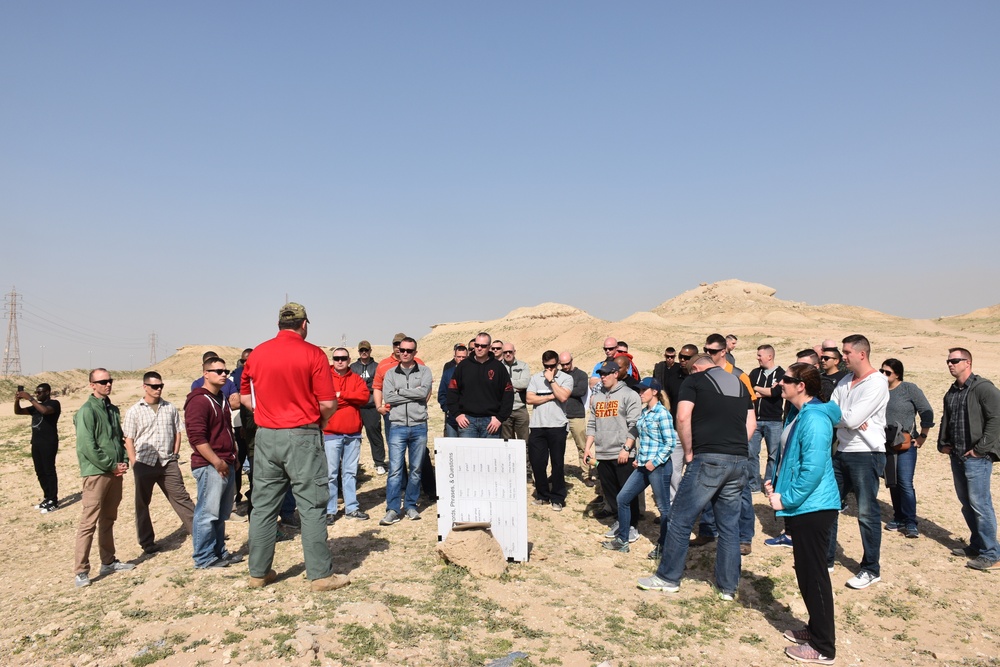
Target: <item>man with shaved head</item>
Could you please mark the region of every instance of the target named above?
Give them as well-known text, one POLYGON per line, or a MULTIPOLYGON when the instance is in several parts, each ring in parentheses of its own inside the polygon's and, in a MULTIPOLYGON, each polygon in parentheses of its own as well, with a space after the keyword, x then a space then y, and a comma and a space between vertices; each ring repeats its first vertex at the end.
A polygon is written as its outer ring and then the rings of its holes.
POLYGON ((596 363, 590 377, 589 384, 592 390, 596 384, 600 381, 600 377, 598 370, 605 362, 613 360, 617 353, 618 340, 613 337, 607 337, 603 343, 603 348, 606 358, 596 363))

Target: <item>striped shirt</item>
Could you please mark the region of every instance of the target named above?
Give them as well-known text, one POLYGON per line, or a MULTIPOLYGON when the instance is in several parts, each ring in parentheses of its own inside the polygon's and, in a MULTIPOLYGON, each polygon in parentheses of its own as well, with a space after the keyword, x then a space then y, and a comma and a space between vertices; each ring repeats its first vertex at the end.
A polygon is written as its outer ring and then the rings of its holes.
POLYGON ((150 466, 164 464, 174 449, 175 436, 181 429, 179 414, 175 407, 166 400, 159 401, 158 411, 143 400, 139 400, 136 404, 129 408, 125 416, 123 427, 124 436, 133 440, 137 461, 150 466))
POLYGON ((655 468, 663 465, 670 457, 678 442, 678 436, 669 411, 662 404, 658 403, 652 408, 644 407, 638 420, 636 426, 639 432, 638 447, 636 463, 641 466, 652 460, 655 468))

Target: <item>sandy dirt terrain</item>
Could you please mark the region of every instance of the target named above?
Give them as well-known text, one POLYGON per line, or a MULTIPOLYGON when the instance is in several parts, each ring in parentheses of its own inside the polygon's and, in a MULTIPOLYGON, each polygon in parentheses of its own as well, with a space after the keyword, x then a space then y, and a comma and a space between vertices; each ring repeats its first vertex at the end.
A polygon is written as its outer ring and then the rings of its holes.
MULTIPOLYGON (((163 551, 146 557, 136 543, 131 472, 115 530, 119 557, 138 564, 133 571, 95 578, 89 589, 73 587, 72 550, 81 505, 72 416, 87 396, 86 372, 77 370, 25 378, 23 385, 51 382, 61 402, 60 509, 44 515, 31 508, 40 496, 29 453, 29 419, 12 415, 13 382, 0 382, 0 543, 4 566, 0 586, 0 665, 483 665, 510 655, 504 664, 588 666, 607 661, 614 665, 787 665, 781 631, 802 625, 804 607, 795 582, 790 549, 764 547, 763 540, 777 534, 773 515, 761 494, 753 496, 758 519, 752 554, 745 558, 736 602, 720 602, 711 589, 714 547, 692 548, 679 594, 641 592, 634 583, 655 568, 646 557, 658 528, 650 495, 640 537, 628 555, 604 551, 599 544, 607 526, 592 518, 594 491, 582 484, 572 440, 565 455, 571 487, 565 512, 529 505, 530 562, 511 565, 500 579, 477 578, 458 567, 445 565, 436 552, 435 502, 422 498, 423 520, 378 527, 384 508, 385 477, 375 476, 367 443, 363 444, 358 496, 371 521, 338 520, 328 533, 337 572, 351 576, 351 586, 329 594, 309 591, 298 538, 277 544, 278 582, 264 589, 248 589, 246 563, 222 570, 195 571, 190 540, 162 495, 154 495, 152 515, 163 551)), ((846 305, 817 306, 780 300, 765 286, 729 280, 699 287, 620 322, 605 322, 569 305, 547 304, 516 310, 494 321, 440 324, 419 341, 419 353, 437 377, 453 346, 483 329, 518 346, 518 356, 539 371, 542 350, 573 350, 579 366, 590 371, 608 334, 628 341, 643 376, 649 373, 666 345, 701 344, 711 331, 738 334, 737 363, 748 371, 755 366, 755 347, 764 341, 775 346, 779 363, 787 368, 798 349, 858 332, 871 338, 875 366, 889 356, 904 361, 907 378, 923 388, 937 414, 950 379, 944 363, 948 347, 959 345, 973 350, 976 373, 1000 383, 1000 306, 953 318, 910 320, 846 305)), ((882 582, 858 592, 843 586, 858 568, 861 548, 853 502, 840 518, 840 550, 833 579, 836 602, 839 665, 1000 665, 1000 575, 972 571, 948 551, 969 538, 953 489, 948 461, 933 448, 934 430, 918 456, 916 479, 921 536, 916 541, 888 531, 882 535, 882 582)), ((165 398, 181 407, 206 345, 191 345, 156 366, 166 380, 165 398)), ((113 400, 124 410, 140 396, 141 374, 117 372, 113 400)), ((247 522, 235 515, 227 526, 229 550, 246 554, 247 522)), ((235 346, 213 348, 232 361, 248 341, 231 341, 235 346)), ((880 491, 883 520, 892 517, 888 491, 880 491)), ((442 433, 442 414, 432 408, 431 434, 442 433)), ((188 489, 194 495, 185 441, 182 458, 188 489)), ((389 347, 377 345, 375 358, 384 357, 389 347)), ((1000 499, 1000 483, 994 475, 994 499, 1000 499)))

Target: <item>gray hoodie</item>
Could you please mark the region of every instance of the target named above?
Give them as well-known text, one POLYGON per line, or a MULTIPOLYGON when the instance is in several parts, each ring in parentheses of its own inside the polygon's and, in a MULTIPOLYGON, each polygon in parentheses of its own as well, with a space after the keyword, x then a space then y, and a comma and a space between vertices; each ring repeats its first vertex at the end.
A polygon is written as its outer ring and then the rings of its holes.
POLYGON ((408 426, 426 423, 428 419, 427 400, 433 388, 432 374, 428 367, 417 363, 408 370, 400 364, 386 372, 383 382, 383 401, 391 406, 389 417, 390 423, 408 426))
POLYGON ((587 417, 586 436, 594 435, 595 457, 599 460, 616 459, 627 439, 635 436, 634 429, 641 414, 642 404, 638 394, 624 383, 620 381, 606 393, 600 383, 591 396, 587 417))

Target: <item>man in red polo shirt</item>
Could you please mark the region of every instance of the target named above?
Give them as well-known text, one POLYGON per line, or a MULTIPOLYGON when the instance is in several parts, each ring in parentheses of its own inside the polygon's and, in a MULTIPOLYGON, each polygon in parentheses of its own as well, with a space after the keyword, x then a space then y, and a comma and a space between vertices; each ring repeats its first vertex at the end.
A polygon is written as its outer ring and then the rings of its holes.
POLYGON ((257 346, 246 360, 241 380, 241 402, 253 412, 257 426, 254 463, 254 509, 250 516, 249 553, 250 587, 261 587, 277 579, 272 567, 276 534, 275 524, 282 499, 289 485, 296 500, 301 522, 301 535, 307 576, 314 591, 334 590, 350 583, 349 577, 333 573, 332 558, 327 545, 326 506, 330 495, 326 485, 317 485, 314 480, 326 477, 327 463, 321 431, 337 408, 330 368, 324 352, 317 346, 305 342, 309 323, 304 306, 289 302, 279 310, 278 333, 276 337, 257 346))

